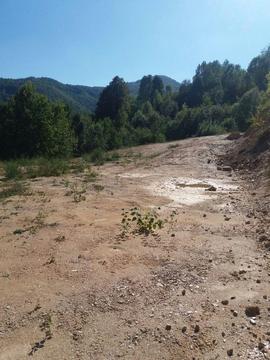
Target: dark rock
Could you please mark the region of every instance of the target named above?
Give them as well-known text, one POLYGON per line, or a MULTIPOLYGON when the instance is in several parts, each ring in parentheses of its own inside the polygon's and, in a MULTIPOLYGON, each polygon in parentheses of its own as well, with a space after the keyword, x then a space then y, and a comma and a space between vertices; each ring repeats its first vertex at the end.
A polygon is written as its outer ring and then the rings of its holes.
POLYGON ((167 331, 170 331, 172 327, 170 326, 172 325, 167 324, 165 328, 167 331))
POLYGON ((198 333, 200 330, 200 328, 198 324, 196 324, 194 330, 195 333, 198 333))
POLYGON ((215 186, 211 186, 204 191, 217 191, 217 188, 215 186))
POLYGON ((224 171, 232 171, 232 168, 229 166, 223 166, 222 169, 224 171))
POLYGON ((268 237, 264 234, 262 235, 260 235, 259 240, 260 242, 264 242, 268 240, 268 237))
POLYGON ((182 329, 182 333, 185 333, 187 331, 187 327, 185 326, 183 326, 182 329))
POLYGON ((224 305, 228 305, 229 303, 229 301, 227 300, 223 300, 220 302, 224 305))
POLYGON ((228 351, 227 349, 227 354, 229 357, 233 356, 233 349, 229 349, 228 351))
POLYGON ((247 308, 246 306, 245 312, 246 316, 250 317, 254 317, 258 315, 260 315, 260 310, 258 306, 248 306, 247 308))

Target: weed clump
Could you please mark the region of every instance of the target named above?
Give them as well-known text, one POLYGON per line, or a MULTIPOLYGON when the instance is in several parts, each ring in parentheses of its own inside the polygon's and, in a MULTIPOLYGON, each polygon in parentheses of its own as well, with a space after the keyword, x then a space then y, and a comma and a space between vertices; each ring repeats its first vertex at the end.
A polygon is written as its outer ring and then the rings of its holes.
POLYGON ((167 219, 162 219, 156 211, 152 210, 147 211, 143 212, 140 208, 135 207, 128 210, 122 209, 122 220, 121 222, 123 230, 122 232, 125 236, 133 227, 133 232, 146 235, 153 234, 156 232, 154 231, 161 229, 167 221, 167 219))

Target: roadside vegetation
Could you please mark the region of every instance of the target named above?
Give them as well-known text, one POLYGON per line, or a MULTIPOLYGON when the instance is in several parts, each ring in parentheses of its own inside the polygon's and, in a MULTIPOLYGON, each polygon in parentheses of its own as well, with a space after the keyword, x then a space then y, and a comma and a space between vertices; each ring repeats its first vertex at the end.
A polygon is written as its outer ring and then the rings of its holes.
POLYGON ((135 145, 181 139, 192 136, 200 136, 218 134, 226 132, 246 131, 252 124, 259 105, 266 95, 267 85, 266 77, 270 70, 270 47, 250 62, 247 70, 226 61, 222 64, 218 61, 204 62, 198 66, 192 81, 183 81, 175 93, 168 85, 165 89, 162 80, 159 76, 144 76, 141 81, 137 97, 131 96, 124 80, 116 76, 101 93, 94 114, 82 113, 75 113, 74 109, 63 103, 49 101, 47 97, 38 93, 30 82, 19 89, 16 95, 0 105, 0 159, 17 161, 6 164, 6 173, 9 178, 47 176, 55 176, 63 174, 67 171, 66 158, 83 155, 86 161, 99 165, 107 161, 116 161, 119 155, 113 150, 135 145), (17 160, 22 158, 35 159, 36 165, 21 165, 26 160, 17 160))

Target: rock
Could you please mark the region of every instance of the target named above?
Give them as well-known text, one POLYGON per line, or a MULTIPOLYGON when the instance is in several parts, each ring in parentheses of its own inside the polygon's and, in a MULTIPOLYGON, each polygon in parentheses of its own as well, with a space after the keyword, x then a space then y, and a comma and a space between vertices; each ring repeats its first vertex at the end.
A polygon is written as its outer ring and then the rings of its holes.
POLYGON ((198 333, 200 330, 200 328, 198 324, 196 324, 194 330, 195 333, 198 333))
POLYGON ((229 301, 227 300, 223 300, 220 302, 224 305, 228 305, 229 303, 229 301))
POLYGON ((229 349, 228 351, 227 349, 227 354, 229 357, 233 356, 233 349, 229 349))
POLYGON ((252 319, 250 319, 250 322, 252 325, 256 325, 256 320, 252 319))
POLYGON ((204 191, 213 191, 211 192, 216 191, 217 191, 217 188, 216 187, 212 185, 213 186, 211 186, 204 191))
POLYGON ((234 317, 237 317, 238 316, 238 312, 235 310, 232 312, 234 317))
POLYGON ((262 282, 260 281, 262 280, 258 279, 257 278, 256 283, 260 284, 262 282))
POLYGON ((223 166, 222 169, 224 171, 232 171, 232 170, 231 166, 223 166))
POLYGON ((242 268, 239 272, 240 275, 243 274, 247 273, 247 271, 243 269, 242 268))
POLYGON ((264 348, 266 346, 261 342, 259 342, 258 347, 258 348, 261 352, 264 348))
POLYGON ((268 240, 268 237, 264 234, 259 236, 259 240, 260 242, 264 242, 268 240))
POLYGON ((260 310, 258 306, 247 306, 245 310, 245 312, 246 316, 251 317, 257 317, 255 316, 260 315, 260 310))
POLYGON ((183 332, 181 333, 185 333, 187 331, 187 327, 185 326, 183 326, 181 331, 183 332))
POLYGON ((182 291, 182 295, 185 296, 186 292, 186 290, 184 288, 182 291))
POLYGON ((167 324, 165 328, 167 331, 170 331, 172 327, 171 326, 170 324, 167 324))

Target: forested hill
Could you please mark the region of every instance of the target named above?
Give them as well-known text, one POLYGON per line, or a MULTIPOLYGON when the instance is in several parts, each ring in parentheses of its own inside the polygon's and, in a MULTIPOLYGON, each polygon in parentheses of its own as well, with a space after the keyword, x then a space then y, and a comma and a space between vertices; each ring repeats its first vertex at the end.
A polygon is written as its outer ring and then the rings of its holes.
MULTIPOLYGON (((47 96, 51 101, 62 101, 70 105, 73 110, 79 112, 94 112, 99 97, 104 87, 92 86, 87 86, 64 84, 51 78, 41 77, 43 78, 28 77, 30 78, 16 79, 8 79, 0 78, 0 102, 3 102, 7 100, 16 93, 21 86, 30 81, 33 83, 37 91, 47 96)), ((172 91, 176 92, 180 85, 178 82, 166 76, 158 76, 161 78, 165 87, 170 85, 172 91)), ((136 96, 138 95, 141 80, 127 83, 131 95, 136 96)))

